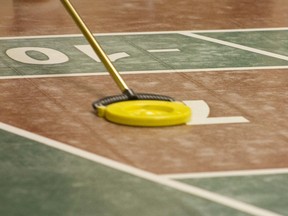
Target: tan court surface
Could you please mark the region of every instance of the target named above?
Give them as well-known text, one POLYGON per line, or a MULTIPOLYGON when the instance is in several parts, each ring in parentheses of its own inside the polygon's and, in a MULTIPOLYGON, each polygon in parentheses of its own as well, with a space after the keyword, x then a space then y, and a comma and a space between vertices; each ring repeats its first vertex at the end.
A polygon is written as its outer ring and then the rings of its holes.
POLYGON ((288 215, 287 191, 288 139, 287 125, 288 55, 288 3, 283 0, 263 1, 233 0, 207 1, 167 1, 122 1, 110 0, 102 1, 74 0, 73 3, 109 54, 125 53, 126 57, 119 57, 114 62, 129 86, 136 91, 168 95, 180 101, 185 101, 192 109, 192 120, 186 125, 154 128, 125 126, 114 124, 96 116, 91 106, 92 102, 103 97, 121 93, 101 64, 90 55, 85 41, 59 1, 1 0, 0 40, 1 57, 0 66, 0 192, 0 201, 6 205, 0 206, 0 215, 118 215, 181 215, 256 215, 263 216, 288 215), (51 59, 57 60, 54 54, 60 52, 63 62, 53 63, 51 59), (24 53, 19 47, 28 49, 24 53), (51 49, 49 54, 44 48, 51 49))

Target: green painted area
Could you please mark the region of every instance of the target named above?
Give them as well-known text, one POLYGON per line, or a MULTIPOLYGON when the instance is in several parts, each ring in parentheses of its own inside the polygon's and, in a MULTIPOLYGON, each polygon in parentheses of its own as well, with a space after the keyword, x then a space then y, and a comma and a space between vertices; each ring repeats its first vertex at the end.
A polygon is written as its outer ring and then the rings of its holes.
POLYGON ((288 215, 288 174, 277 174, 273 175, 246 176, 222 177, 211 178, 191 179, 187 179, 181 181, 186 183, 218 193, 234 199, 239 200, 277 213, 283 215, 288 215))
POLYGON ((287 61, 277 59, 268 57, 247 51, 241 50, 234 48, 189 37, 177 34, 160 34, 158 35, 128 36, 126 36, 131 43, 136 47, 143 49, 141 50, 158 49, 179 49, 181 52, 149 53, 153 58, 165 65, 170 69, 180 70, 187 69, 221 68, 240 67, 276 66, 277 65, 288 65, 287 61))
POLYGON ((235 210, 178 191, 102 165, 49 147, 19 136, 0 130, 0 207, 0 215, 19 216, 80 216, 93 216, 97 215, 106 216, 124 215, 129 216, 173 216, 177 215, 186 216, 209 216, 213 215, 230 216, 243 216, 248 215, 235 210))
POLYGON ((276 30, 272 31, 263 31, 241 32, 229 32, 213 33, 209 33, 201 34, 209 37, 216 38, 222 40, 255 48, 283 55, 288 56, 288 30, 276 30))
MULTIPOLYGON (((217 68, 275 66, 288 66, 288 61, 278 59, 210 42, 182 35, 175 32, 176 33, 142 34, 96 36, 99 42, 108 55, 119 53, 125 53, 126 57, 120 57, 114 63, 116 67, 119 71, 142 71, 175 70, 204 69, 217 68), (173 51, 152 52, 148 50, 162 50, 164 49, 178 49, 173 51)), ((97 62, 85 53, 75 47, 79 45, 89 45, 82 36, 69 36, 63 37, 0 39, 0 76, 56 74, 85 73, 103 72, 106 71, 101 62, 97 62), (12 58, 7 55, 7 50, 21 47, 26 47, 49 48, 58 51, 67 56, 69 60, 61 63, 41 64, 50 58, 39 51, 33 51, 26 52, 26 55, 35 60, 39 61, 39 64, 28 63, 24 63, 12 58)), ((205 33, 204 35, 272 52, 285 55, 288 53, 287 41, 288 31, 276 31, 237 32, 205 33)))

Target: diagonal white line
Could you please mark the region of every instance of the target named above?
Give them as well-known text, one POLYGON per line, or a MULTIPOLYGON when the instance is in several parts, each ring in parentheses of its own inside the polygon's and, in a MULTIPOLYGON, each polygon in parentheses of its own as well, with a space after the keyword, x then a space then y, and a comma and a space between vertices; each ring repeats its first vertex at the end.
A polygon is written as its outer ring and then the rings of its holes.
POLYGON ((215 172, 211 172, 191 173, 184 173, 172 174, 168 174, 160 175, 163 177, 173 179, 181 179, 192 178, 190 179, 203 178, 227 177, 240 176, 246 176, 267 175, 286 174, 288 174, 288 168, 277 168, 273 169, 265 169, 247 170, 231 171, 215 172))
POLYGON ((286 56, 270 52, 254 48, 238 44, 221 40, 205 36, 192 33, 188 33, 186 32, 184 33, 179 33, 182 35, 199 39, 215 43, 231 47, 243 50, 248 51, 259 54, 275 58, 283 60, 288 61, 288 56, 286 56))
POLYGON ((103 165, 141 178, 158 184, 178 190, 188 194, 206 199, 211 201, 249 214, 255 216, 282 216, 278 214, 261 208, 238 201, 215 193, 199 188, 179 182, 165 178, 155 174, 145 171, 138 169, 134 167, 111 160, 74 147, 68 145, 45 137, 23 130, 0 122, 0 129, 4 130, 29 139, 36 141, 41 144, 44 144, 53 148, 75 155, 98 163, 103 165))

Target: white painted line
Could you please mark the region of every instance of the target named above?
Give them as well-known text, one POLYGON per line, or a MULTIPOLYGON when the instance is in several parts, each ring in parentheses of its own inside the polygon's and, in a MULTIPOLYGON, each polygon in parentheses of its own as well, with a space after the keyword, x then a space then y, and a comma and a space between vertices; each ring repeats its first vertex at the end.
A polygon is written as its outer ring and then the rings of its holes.
POLYGON ((53 74, 35 75, 26 75, 18 76, 20 75, 14 76, 4 76, 0 77, 0 80, 11 79, 23 79, 44 78, 54 78, 69 77, 73 77, 90 76, 96 76, 109 75, 109 73, 107 72, 98 72, 96 73, 84 73, 60 74, 53 74))
POLYGON ((153 50, 146 50, 151 53, 166 52, 178 52, 181 50, 177 49, 157 49, 153 50))
POLYGON ((108 159, 77 148, 68 145, 33 133, 0 122, 0 129, 13 133, 18 135, 38 142, 59 150, 81 157, 98 163, 103 165, 141 178, 164 186, 169 187, 174 189, 188 194, 206 199, 211 201, 249 214, 255 216, 280 216, 279 214, 245 203, 223 196, 209 191, 179 182, 168 179, 124 164, 108 159))
POLYGON ((211 42, 227 46, 243 50, 259 54, 275 58, 283 60, 288 61, 288 56, 286 56, 270 52, 254 48, 238 44, 213 38, 201 35, 199 35, 191 33, 181 33, 181 34, 186 36, 195 38, 211 42))
POLYGON ((210 112, 210 108, 208 104, 203 100, 184 100, 186 101, 182 101, 192 110, 192 116, 190 121, 185 124, 190 125, 201 125, 218 124, 222 124, 245 123, 249 123, 249 120, 245 118, 242 116, 236 116, 216 117, 209 117, 210 112))
MULTIPOLYGON (((188 73, 207 72, 215 72, 230 71, 234 73, 237 73, 237 71, 254 70, 271 70, 284 69, 288 69, 288 66, 262 66, 260 67, 240 67, 218 68, 210 68, 192 69, 162 70, 140 71, 120 71, 121 74, 149 74, 170 73, 188 73)), ((25 79, 30 78, 28 79, 39 78, 50 78, 67 77, 71 77, 92 76, 96 76, 109 75, 109 73, 107 72, 92 72, 88 73, 83 73, 61 74, 55 74, 33 75, 26 75, 4 76, 0 76, 0 80, 11 79, 25 79)))
MULTIPOLYGON (((233 32, 247 32, 268 31, 287 31, 288 29, 287 27, 280 27, 276 28, 257 28, 237 29, 225 29, 205 30, 190 30, 170 31, 162 31, 142 32, 126 32, 106 33, 95 33, 92 35, 99 36, 111 36, 124 35, 122 36, 129 35, 148 35, 163 34, 192 33, 212 33, 233 32)), ((64 35, 44 35, 24 36, 18 36, 4 37, 0 37, 0 40, 19 39, 24 39, 51 38, 55 38, 64 37, 62 38, 71 37, 82 37, 84 38, 82 34, 66 34, 64 35)))
MULTIPOLYGON (((208 30, 193 30, 189 32, 195 33, 215 33, 236 32, 251 32, 268 31, 287 31, 288 29, 287 27, 278 27, 274 28, 254 28, 238 29, 224 29, 208 30)), ((181 31, 183 32, 187 32, 189 31, 181 31)))
POLYGON ((266 169, 250 170, 230 171, 216 172, 212 172, 192 173, 184 173, 174 174, 170 174, 160 175, 163 177, 171 179, 187 179, 192 178, 190 179, 203 178, 209 178, 226 177, 243 176, 247 176, 266 175, 287 174, 288 174, 288 168, 276 168, 274 169, 266 169))
POLYGON ((244 123, 249 123, 249 120, 241 116, 237 116, 221 117, 211 117, 203 119, 198 120, 194 120, 192 114, 192 118, 191 121, 190 121, 185 124, 190 125, 199 125, 222 124, 227 124, 244 123))

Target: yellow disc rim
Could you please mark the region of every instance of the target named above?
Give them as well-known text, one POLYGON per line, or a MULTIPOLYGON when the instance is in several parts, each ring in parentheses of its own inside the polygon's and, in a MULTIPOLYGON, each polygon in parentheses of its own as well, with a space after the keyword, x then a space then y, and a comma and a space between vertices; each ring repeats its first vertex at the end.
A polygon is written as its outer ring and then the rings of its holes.
POLYGON ((125 125, 138 126, 168 126, 184 124, 190 120, 191 116, 191 109, 183 103, 179 102, 174 102, 151 100, 132 100, 130 101, 125 101, 112 104, 108 105, 105 109, 104 117, 108 120, 112 122, 125 125))

